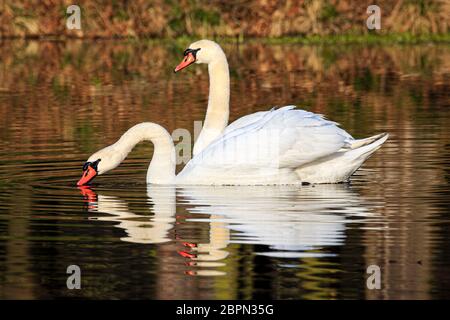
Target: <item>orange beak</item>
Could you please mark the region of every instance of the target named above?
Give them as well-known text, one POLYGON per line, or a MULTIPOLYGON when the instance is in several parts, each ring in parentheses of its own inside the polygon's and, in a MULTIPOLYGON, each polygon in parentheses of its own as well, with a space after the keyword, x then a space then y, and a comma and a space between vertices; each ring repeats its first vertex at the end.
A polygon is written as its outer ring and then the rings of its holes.
POLYGON ((84 170, 82 176, 78 182, 77 181, 77 186, 82 186, 90 182, 97 174, 97 172, 93 167, 89 166, 88 166, 86 170, 84 170))
POLYGON ((190 52, 186 54, 186 55, 180 64, 176 66, 176 67, 174 70, 175 73, 187 67, 193 63, 194 63, 196 59, 193 54, 194 53, 190 52))

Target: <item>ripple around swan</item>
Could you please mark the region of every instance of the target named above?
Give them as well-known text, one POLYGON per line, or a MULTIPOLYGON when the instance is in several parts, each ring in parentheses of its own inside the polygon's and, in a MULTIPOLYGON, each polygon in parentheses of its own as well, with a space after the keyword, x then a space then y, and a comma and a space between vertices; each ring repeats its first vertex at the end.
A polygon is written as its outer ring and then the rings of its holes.
POLYGON ((3 65, 0 72, 0 130, 0 298, 33 298, 82 297, 86 298, 235 299, 277 298, 281 299, 394 298, 449 298, 449 189, 450 146, 448 101, 449 49, 445 46, 377 47, 344 47, 274 46, 257 43, 225 46, 231 67, 232 120, 246 114, 289 102, 337 121, 355 137, 362 137, 385 131, 391 133, 388 142, 367 161, 348 184, 293 187, 289 186, 251 187, 156 187, 143 184, 152 146, 138 146, 121 166, 109 174, 97 178, 91 188, 78 188, 74 185, 81 173, 81 166, 90 153, 110 143, 136 122, 156 121, 172 131, 183 127, 193 132, 193 122, 204 117, 208 88, 208 72, 201 68, 178 75, 172 73, 170 68, 180 60, 176 51, 164 44, 53 42, 34 42, 32 54, 26 50, 28 44, 4 41, 0 55, 3 65), (82 269, 82 291, 66 290, 66 267, 77 263, 82 269), (366 268, 374 263, 382 269, 382 290, 366 289, 366 268), (153 55, 152 64, 148 60, 149 49, 153 55))

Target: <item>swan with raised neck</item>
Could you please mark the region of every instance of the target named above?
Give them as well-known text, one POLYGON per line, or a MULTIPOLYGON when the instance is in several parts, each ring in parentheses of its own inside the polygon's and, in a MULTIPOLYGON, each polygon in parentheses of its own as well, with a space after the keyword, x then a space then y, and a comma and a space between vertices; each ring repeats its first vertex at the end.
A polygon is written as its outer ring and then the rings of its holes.
POLYGON ((207 64, 210 82, 209 87, 209 96, 207 110, 202 130, 198 138, 195 143, 192 154, 197 155, 202 151, 213 141, 221 135, 228 124, 229 114, 230 92, 230 81, 229 68, 226 56, 221 47, 213 41, 204 39, 192 43, 184 53, 185 56, 182 62, 173 71, 178 72, 193 63, 202 64, 207 64))

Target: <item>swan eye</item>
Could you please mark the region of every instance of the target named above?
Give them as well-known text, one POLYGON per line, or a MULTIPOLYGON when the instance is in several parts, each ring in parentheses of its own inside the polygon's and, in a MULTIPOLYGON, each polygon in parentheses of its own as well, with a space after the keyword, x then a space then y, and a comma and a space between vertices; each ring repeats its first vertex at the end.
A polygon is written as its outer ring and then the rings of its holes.
POLYGON ((97 159, 97 160, 91 163, 91 167, 95 169, 97 172, 98 170, 98 164, 101 160, 102 159, 97 159))
POLYGON ((201 50, 201 48, 195 49, 191 49, 189 48, 185 50, 183 54, 185 56, 186 56, 190 53, 192 53, 193 57, 196 58, 196 55, 199 50, 201 50))
POLYGON ((98 171, 98 163, 102 160, 100 159, 97 160, 93 162, 86 162, 83 166, 83 171, 85 171, 89 168, 87 167, 91 167, 97 171, 98 171))
POLYGON ((90 162, 86 162, 83 166, 83 171, 86 171, 87 169, 91 164, 90 162))

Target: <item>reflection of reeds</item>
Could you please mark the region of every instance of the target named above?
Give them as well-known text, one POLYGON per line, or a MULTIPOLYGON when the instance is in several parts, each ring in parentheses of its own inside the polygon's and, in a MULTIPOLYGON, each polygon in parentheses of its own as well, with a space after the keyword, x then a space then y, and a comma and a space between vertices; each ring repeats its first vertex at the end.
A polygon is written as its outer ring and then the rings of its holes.
MULTIPOLYGON (((181 56, 182 49, 150 42, 137 44, 126 43, 46 42, 13 42, 4 42, 0 50, 2 65, 0 72, 0 134, 12 143, 39 139, 50 143, 54 137, 71 141, 82 140, 87 152, 115 139, 118 134, 137 122, 148 120, 159 122, 170 129, 182 127, 192 130, 194 120, 202 120, 205 109, 196 106, 205 106, 208 93, 208 77, 205 69, 198 67, 176 76, 171 72, 181 56), (89 138, 94 132, 102 132, 98 140, 89 138)), ((425 109, 435 105, 444 105, 443 99, 448 91, 449 51, 440 46, 411 46, 406 50, 397 47, 345 48, 331 46, 319 47, 295 46, 270 46, 254 43, 242 46, 225 45, 232 72, 232 119, 273 105, 296 104, 327 115, 343 124, 349 131, 357 135, 372 134, 372 124, 351 123, 358 118, 344 114, 354 110, 355 105, 362 106, 360 122, 370 118, 369 112, 393 112, 397 105, 422 105, 425 109)))
MULTIPOLYGON (((156 37, 193 36, 243 36, 272 37, 300 35, 364 34, 368 33, 365 21, 368 17, 366 9, 370 2, 365 3, 358 0, 309 0, 305 1, 283 0, 264 1, 260 0, 242 1, 238 0, 222 1, 184 0, 180 1, 166 0, 105 1, 81 0, 77 2, 82 11, 82 30, 69 30, 65 29, 66 8, 73 3, 69 1, 50 0, 42 1, 36 0, 21 2, 10 0, 4 0, 0 13, 0 37, 27 37, 50 36, 89 37, 156 37)), ((444 0, 377 0, 382 12, 382 33, 437 34, 448 33, 449 27, 450 3, 444 0)))

